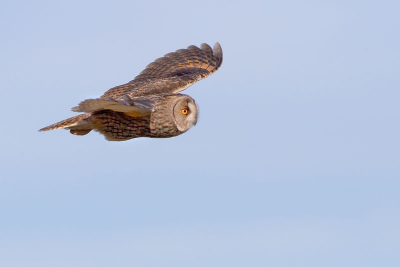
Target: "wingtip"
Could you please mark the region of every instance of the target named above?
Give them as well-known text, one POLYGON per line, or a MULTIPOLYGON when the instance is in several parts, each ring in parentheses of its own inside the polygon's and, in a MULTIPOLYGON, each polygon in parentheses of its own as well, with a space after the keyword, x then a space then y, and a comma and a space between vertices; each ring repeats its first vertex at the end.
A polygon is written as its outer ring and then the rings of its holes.
POLYGON ((213 54, 217 56, 220 55, 222 58, 222 50, 221 45, 217 42, 216 42, 213 47, 213 54))
POLYGON ((211 51, 212 50, 210 46, 206 43, 202 43, 200 46, 200 49, 206 51, 211 51))
POLYGON ((38 130, 38 132, 43 132, 53 130, 50 126, 52 125, 45 127, 38 130))
POLYGON ((218 64, 217 62, 218 67, 222 64, 223 58, 223 54, 221 46, 218 42, 216 42, 213 47, 213 54, 218 60, 218 64))

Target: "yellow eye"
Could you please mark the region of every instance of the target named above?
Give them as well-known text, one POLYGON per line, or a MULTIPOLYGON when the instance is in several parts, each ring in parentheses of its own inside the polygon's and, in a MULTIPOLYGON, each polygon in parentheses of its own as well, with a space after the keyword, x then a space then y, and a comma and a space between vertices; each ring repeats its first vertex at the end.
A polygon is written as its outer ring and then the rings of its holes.
POLYGON ((185 108, 181 110, 181 111, 183 115, 187 115, 188 113, 188 109, 185 108))

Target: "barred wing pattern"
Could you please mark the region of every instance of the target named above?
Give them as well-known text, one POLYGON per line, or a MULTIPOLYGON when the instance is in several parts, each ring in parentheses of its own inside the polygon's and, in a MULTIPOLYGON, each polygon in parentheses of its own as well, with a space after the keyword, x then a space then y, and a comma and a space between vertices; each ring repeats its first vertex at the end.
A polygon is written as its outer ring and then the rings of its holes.
POLYGON ((86 113, 55 123, 38 131, 46 131, 58 129, 68 129, 73 135, 85 135, 94 130, 99 132, 105 136, 108 141, 122 141, 139 137, 166 138, 181 135, 197 123, 198 107, 193 99, 189 95, 177 94, 199 80, 205 78, 218 70, 222 63, 222 48, 217 42, 212 49, 206 44, 202 44, 200 48, 193 46, 170 53, 148 65, 135 79, 126 84, 112 88, 106 92, 100 98, 84 100, 71 110, 86 113))
POLYGON ((202 44, 200 48, 192 45, 185 49, 181 49, 171 53, 167 54, 163 57, 158 59, 151 63, 133 80, 126 84, 115 87, 105 92, 101 99, 106 99, 110 98, 117 99, 123 98, 125 94, 132 97, 149 94, 170 93, 176 93, 185 89, 197 81, 207 77, 215 72, 221 66, 223 57, 220 44, 216 43, 213 48, 206 44, 202 44))

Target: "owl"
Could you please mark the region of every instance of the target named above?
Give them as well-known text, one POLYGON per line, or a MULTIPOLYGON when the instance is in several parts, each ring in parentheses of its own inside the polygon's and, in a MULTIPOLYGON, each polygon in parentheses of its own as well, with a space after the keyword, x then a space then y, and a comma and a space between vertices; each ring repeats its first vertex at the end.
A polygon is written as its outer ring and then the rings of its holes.
POLYGON ((109 89, 100 98, 84 100, 71 110, 84 113, 64 120, 41 129, 38 131, 46 131, 58 129, 68 129, 73 135, 85 135, 94 130, 104 135, 108 141, 123 141, 139 137, 162 138, 174 137, 185 132, 196 124, 199 110, 193 98, 179 93, 196 82, 212 74, 219 69, 222 63, 223 56, 220 44, 216 43, 213 48, 206 44, 202 44, 199 48, 193 45, 185 49, 181 49, 159 58, 150 64, 133 80, 125 84, 109 89))

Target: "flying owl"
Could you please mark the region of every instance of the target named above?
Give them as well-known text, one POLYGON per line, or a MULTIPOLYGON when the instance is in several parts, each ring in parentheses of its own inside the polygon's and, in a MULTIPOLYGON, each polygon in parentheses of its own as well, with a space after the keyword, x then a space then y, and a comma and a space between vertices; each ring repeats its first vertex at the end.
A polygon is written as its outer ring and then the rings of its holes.
POLYGON ((206 44, 202 44, 200 48, 192 45, 185 49, 181 49, 159 58, 149 65, 133 80, 125 84, 109 89, 100 98, 84 100, 71 110, 85 113, 64 120, 41 129, 38 131, 46 131, 58 129, 68 129, 73 135, 85 135, 94 130, 104 135, 108 141, 123 141, 139 137, 162 138, 174 137, 185 132, 196 124, 198 115, 198 106, 190 96, 178 93, 200 80, 209 76, 219 69, 222 63, 223 56, 220 44, 216 43, 213 48, 206 44))

